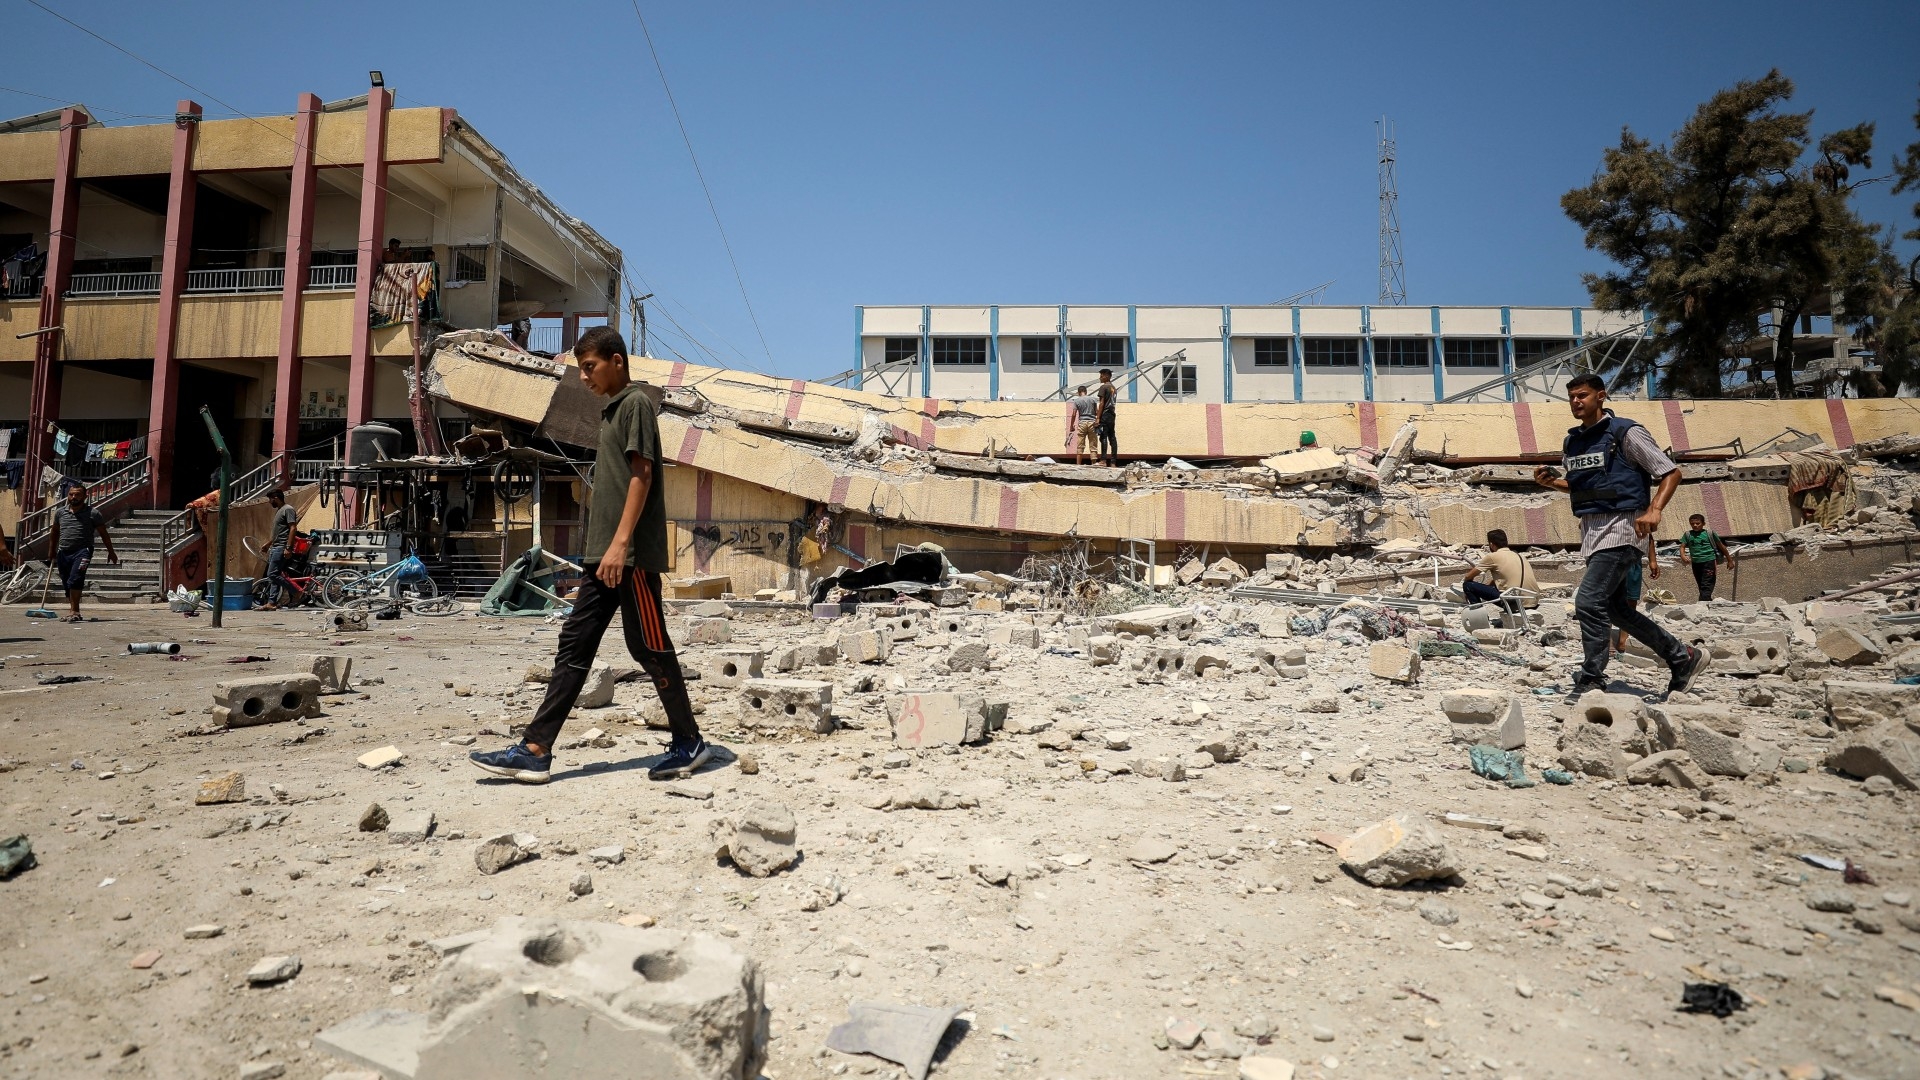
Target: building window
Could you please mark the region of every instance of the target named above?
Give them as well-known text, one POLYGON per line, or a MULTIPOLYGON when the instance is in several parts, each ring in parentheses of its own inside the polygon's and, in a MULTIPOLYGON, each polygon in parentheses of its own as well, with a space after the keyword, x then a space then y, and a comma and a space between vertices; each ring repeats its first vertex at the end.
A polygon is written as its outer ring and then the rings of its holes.
POLYGON ((1375 369, 1387 368, 1406 369, 1428 369, 1431 365, 1431 347, 1429 339, 1414 337, 1380 337, 1373 340, 1375 369))
POLYGON ((1057 339, 1049 337, 1045 338, 1026 337, 1021 339, 1021 357, 1020 362, 1022 366, 1047 367, 1056 367, 1057 339))
POLYGON ((1308 338, 1303 340, 1303 356, 1305 367, 1358 367, 1360 362, 1360 338, 1308 338))
POLYGON ((1163 370, 1161 390, 1163 398, 1174 399, 1196 396, 1198 392, 1197 379, 1197 364, 1169 364, 1163 370))
POLYGON ((1290 353, 1291 339, 1284 337, 1263 337, 1253 339, 1254 349, 1253 363, 1255 367, 1265 367, 1282 368, 1289 367, 1291 363, 1290 353))
POLYGON ((1552 356, 1572 349, 1576 343, 1568 339, 1515 338, 1513 340, 1515 368, 1528 366, 1552 356))
POLYGON ((984 366, 987 361, 987 339, 983 337, 933 337, 931 341, 931 361, 934 366, 984 366))
POLYGON ((1104 368, 1118 369, 1126 366, 1126 339, 1119 337, 1069 337, 1070 367, 1091 369, 1104 368))
POLYGON ((448 250, 451 273, 449 280, 453 282, 484 282, 488 280, 487 275, 488 245, 453 246, 448 250))
POLYGON ((1498 339, 1448 339, 1443 342, 1443 356, 1447 368, 1469 368, 1500 369, 1502 360, 1502 342, 1498 339))
POLYGON ((884 354, 884 363, 891 364, 907 361, 915 361, 919 360, 920 341, 919 337, 890 337, 885 339, 884 354))

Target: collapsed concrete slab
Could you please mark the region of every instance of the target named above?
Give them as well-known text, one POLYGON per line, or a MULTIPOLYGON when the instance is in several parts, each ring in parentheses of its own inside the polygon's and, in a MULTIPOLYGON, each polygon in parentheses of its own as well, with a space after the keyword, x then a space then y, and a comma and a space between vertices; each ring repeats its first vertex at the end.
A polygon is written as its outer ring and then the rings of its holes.
POLYGON ((1828 722, 1834 727, 1843 730, 1868 727, 1886 721, 1912 717, 1920 720, 1920 686, 1891 683, 1830 680, 1823 683, 1828 722))
POLYGON ((1864 780, 1876 776, 1885 777, 1898 787, 1908 790, 1920 789, 1920 737, 1911 725, 1888 720, 1872 727, 1856 730, 1844 738, 1824 759, 1827 767, 1864 780))
POLYGON ((497 1076, 611 1080, 640 1076, 662 1080, 754 1080, 765 1061, 769 1019, 759 965, 717 938, 665 930, 512 917, 500 920, 487 936, 453 952, 434 976, 426 1014, 377 1009, 320 1032, 315 1041, 325 1050, 398 1080, 467 1080, 497 1076))
POLYGON ((320 680, 311 674, 261 676, 216 683, 214 690, 213 722, 231 728, 259 725, 320 716, 320 680))

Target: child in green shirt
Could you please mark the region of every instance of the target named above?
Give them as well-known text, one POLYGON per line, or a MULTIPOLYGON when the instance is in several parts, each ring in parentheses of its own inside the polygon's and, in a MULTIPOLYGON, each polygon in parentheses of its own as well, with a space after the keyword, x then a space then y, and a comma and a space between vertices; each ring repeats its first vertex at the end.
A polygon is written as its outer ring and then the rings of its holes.
POLYGON ((1690 562, 1698 590, 1699 600, 1703 602, 1711 600, 1717 583, 1717 565, 1722 562, 1732 565, 1733 555, 1720 537, 1706 527, 1706 521, 1703 515, 1696 514, 1689 517, 1689 530, 1683 533, 1681 540, 1690 562))

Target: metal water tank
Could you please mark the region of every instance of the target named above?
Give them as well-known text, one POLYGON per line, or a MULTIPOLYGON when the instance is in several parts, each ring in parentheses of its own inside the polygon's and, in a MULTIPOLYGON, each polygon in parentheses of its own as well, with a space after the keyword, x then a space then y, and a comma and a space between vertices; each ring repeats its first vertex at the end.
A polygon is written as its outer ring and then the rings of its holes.
POLYGON ((401 455, 401 432, 390 426, 377 423, 369 423, 353 427, 349 432, 346 455, 346 463, 349 468, 364 468, 383 458, 392 459, 401 455))

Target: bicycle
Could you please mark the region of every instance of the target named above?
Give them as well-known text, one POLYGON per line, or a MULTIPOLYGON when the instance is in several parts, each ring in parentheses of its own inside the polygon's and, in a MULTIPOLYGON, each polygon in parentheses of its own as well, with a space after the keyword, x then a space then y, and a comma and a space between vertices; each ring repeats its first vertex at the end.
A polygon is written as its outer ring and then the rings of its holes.
POLYGON ((52 569, 46 562, 17 558, 15 568, 2 579, 4 583, 0 585, 0 603, 11 604, 43 592, 52 569))
POLYGON ((442 596, 426 568, 416 555, 410 554, 396 562, 372 571, 341 570, 328 580, 328 589, 339 593, 338 607, 382 608, 395 604, 414 614, 433 616, 452 615, 464 610, 464 603, 450 596, 442 596))
MULTIPOLYGON (((278 579, 263 576, 254 581, 251 592, 253 604, 257 608, 275 602, 277 594, 290 596, 281 607, 295 607, 308 604, 330 607, 338 607, 340 598, 333 585, 337 572, 314 575, 310 568, 311 541, 308 536, 295 532, 289 540, 278 579)), ((243 547, 252 555, 266 561, 266 552, 260 548, 256 537, 246 536, 242 538, 243 547)))

